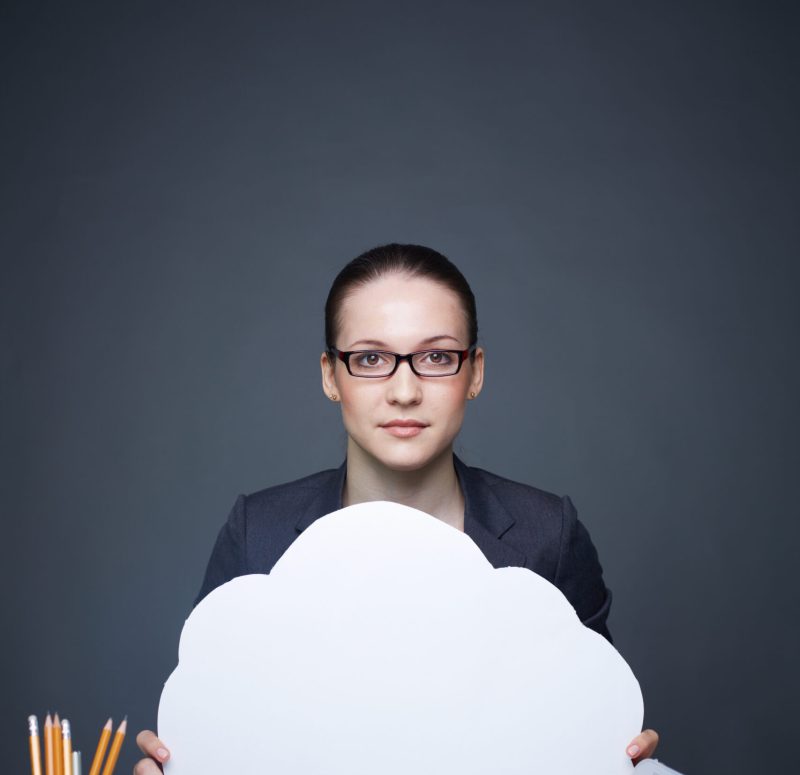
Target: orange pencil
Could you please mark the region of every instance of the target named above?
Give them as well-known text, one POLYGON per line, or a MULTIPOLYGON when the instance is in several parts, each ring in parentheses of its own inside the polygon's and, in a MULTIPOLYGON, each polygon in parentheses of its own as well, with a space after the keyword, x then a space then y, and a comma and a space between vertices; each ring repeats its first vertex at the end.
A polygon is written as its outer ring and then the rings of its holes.
POLYGON ((66 718, 61 722, 62 726, 63 755, 62 758, 64 775, 73 775, 72 770, 72 754, 71 731, 71 727, 70 723, 66 718))
POLYGON ((63 775, 63 748, 62 729, 58 713, 56 713, 53 720, 53 747, 54 769, 55 775, 63 775))
POLYGON ((110 717, 102 729, 100 738, 90 770, 88 775, 98 775, 101 767, 103 758, 105 754, 111 734, 112 726, 112 720, 110 717))
POLYGON ((102 775, 112 775, 117 761, 126 732, 127 722, 127 717, 125 717, 116 732, 114 738, 102 775))
POLYGON ((46 775, 54 775, 53 743, 52 724, 52 720, 49 711, 45 720, 44 731, 45 765, 46 775))
POLYGON ((29 743, 31 763, 31 769, 32 775, 42 775, 41 762, 41 755, 39 734, 38 727, 38 721, 35 715, 28 716, 29 734, 29 743))

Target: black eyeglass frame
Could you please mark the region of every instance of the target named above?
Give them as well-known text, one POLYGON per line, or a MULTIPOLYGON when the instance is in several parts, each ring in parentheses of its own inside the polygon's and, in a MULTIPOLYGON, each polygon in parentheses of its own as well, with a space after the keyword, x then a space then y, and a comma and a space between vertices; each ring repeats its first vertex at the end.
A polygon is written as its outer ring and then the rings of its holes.
POLYGON ((349 374, 357 378, 378 379, 391 377, 397 370, 403 361, 407 361, 411 370, 416 376, 423 378, 438 378, 454 376, 459 373, 464 360, 476 351, 477 343, 464 350, 454 350, 439 348, 428 349, 405 354, 401 354, 390 351, 372 349, 349 351, 341 351, 333 347, 327 351, 335 356, 344 363, 349 374), (395 356, 395 366, 388 374, 375 375, 353 374, 349 361, 351 356, 366 353, 372 353, 395 356), (417 371, 412 362, 414 356, 433 352, 441 352, 453 354, 458 358, 458 363, 454 372, 447 374, 422 374, 417 371))

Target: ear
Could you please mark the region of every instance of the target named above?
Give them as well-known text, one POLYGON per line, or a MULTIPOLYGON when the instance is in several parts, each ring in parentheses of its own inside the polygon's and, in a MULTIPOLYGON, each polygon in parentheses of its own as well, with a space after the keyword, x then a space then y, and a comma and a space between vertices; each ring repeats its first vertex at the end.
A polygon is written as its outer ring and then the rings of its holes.
POLYGON ((471 377, 470 382, 467 388, 467 397, 478 397, 482 389, 484 377, 484 350, 479 346, 475 351, 474 356, 470 363, 471 365, 471 377))
POLYGON ((335 362, 328 352, 322 352, 320 362, 323 392, 330 399, 332 395, 340 396, 340 393, 336 383, 334 366, 335 362))

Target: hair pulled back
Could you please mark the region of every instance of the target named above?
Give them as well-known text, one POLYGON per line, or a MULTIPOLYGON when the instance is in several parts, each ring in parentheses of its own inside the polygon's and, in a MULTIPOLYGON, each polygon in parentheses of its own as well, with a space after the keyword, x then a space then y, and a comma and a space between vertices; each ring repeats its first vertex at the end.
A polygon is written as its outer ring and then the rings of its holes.
POLYGON ((335 347, 340 321, 340 315, 342 304, 350 293, 372 281, 391 274, 427 278, 437 282, 454 292, 460 300, 467 322, 469 346, 476 344, 478 333, 476 305, 473 293, 466 279, 457 267, 443 255, 433 249, 420 245, 391 243, 370 249, 349 262, 339 273, 332 284, 325 306, 325 340, 328 350, 335 347))

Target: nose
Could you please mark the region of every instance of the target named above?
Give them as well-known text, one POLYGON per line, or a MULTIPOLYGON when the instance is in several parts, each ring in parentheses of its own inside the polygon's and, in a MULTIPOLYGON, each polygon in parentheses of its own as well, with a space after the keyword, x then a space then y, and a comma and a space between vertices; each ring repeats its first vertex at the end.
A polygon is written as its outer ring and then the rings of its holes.
POLYGON ((406 361, 399 364, 397 370, 389 379, 387 383, 387 399, 389 403, 403 405, 414 405, 419 404, 422 398, 422 389, 421 380, 411 370, 410 364, 406 361))

